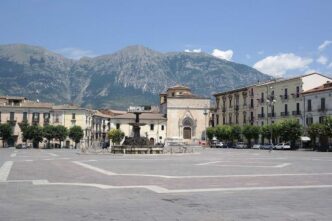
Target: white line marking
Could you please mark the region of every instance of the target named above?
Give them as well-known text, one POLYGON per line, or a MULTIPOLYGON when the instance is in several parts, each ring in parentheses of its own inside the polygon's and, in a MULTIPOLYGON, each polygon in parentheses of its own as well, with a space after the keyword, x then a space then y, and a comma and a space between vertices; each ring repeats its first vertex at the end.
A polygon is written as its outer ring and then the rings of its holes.
POLYGON ((54 153, 47 153, 52 156, 57 157, 58 155, 54 153))
POLYGON ((24 162, 33 162, 35 160, 24 160, 24 162))
POLYGON ((261 168, 281 168, 291 165, 290 163, 285 163, 281 164, 272 166, 260 165, 262 166, 254 165, 237 165, 233 164, 235 165, 230 164, 226 165, 228 164, 219 165, 215 165, 213 166, 226 167, 246 167, 244 168, 248 167, 261 168))
POLYGON ((46 159, 42 159, 42 160, 47 161, 53 160, 55 159, 47 158, 46 159))
POLYGON ((279 186, 257 187, 247 187, 225 188, 213 188, 191 189, 172 189, 172 190, 162 187, 154 185, 130 186, 115 186, 102 184, 90 183, 67 183, 59 182, 51 183, 46 180, 32 180, 33 185, 55 185, 70 186, 74 186, 93 187, 105 190, 106 189, 134 189, 141 188, 149 190, 153 192, 162 194, 177 193, 186 193, 209 192, 229 192, 242 191, 265 190, 276 190, 299 189, 307 189, 328 188, 332 188, 332 185, 315 185, 293 186, 279 186))
POLYGON ((194 164, 200 166, 212 164, 224 162, 233 162, 231 161, 211 161, 213 162, 208 162, 204 163, 194 164))
POLYGON ((277 165, 276 164, 275 168, 281 168, 291 165, 291 163, 285 163, 277 165))
POLYGON ((107 175, 115 175, 117 174, 110 171, 105 170, 97 167, 93 166, 80 162, 76 161, 71 161, 74 163, 81 166, 94 171, 107 175))
POLYGON ((7 179, 10 173, 11 169, 13 165, 13 161, 6 161, 2 166, 0 169, 0 181, 7 181, 7 179))
POLYGON ((13 153, 9 156, 12 157, 16 157, 17 153, 13 153))
POLYGON ((88 164, 76 161, 71 161, 74 163, 83 167, 106 175, 115 176, 132 176, 149 177, 153 177, 169 179, 181 179, 202 178, 217 178, 246 177, 268 177, 289 176, 317 176, 332 175, 332 173, 307 173, 287 174, 256 174, 230 175, 213 175, 193 176, 174 176, 164 175, 144 174, 118 174, 111 171, 105 170, 88 164))

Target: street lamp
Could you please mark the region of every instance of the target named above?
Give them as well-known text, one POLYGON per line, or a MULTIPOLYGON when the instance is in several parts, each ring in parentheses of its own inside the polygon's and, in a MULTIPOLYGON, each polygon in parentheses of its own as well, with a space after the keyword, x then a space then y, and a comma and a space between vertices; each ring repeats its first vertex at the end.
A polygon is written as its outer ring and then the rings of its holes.
POLYGON ((205 119, 205 126, 204 124, 205 128, 205 145, 207 145, 207 130, 206 132, 207 128, 206 123, 206 118, 208 114, 208 110, 206 105, 204 108, 204 112, 203 112, 205 119))
MULTIPOLYGON (((270 134, 270 145, 273 145, 272 138, 272 132, 273 134, 272 125, 272 119, 274 112, 274 108, 272 113, 272 107, 273 109, 275 102, 276 104, 276 100, 274 98, 274 94, 271 93, 267 98, 266 103, 269 108, 270 106, 271 111, 270 116, 271 114, 270 123, 271 121, 270 134)), ((273 88, 271 85, 270 89, 272 90, 273 88)), ((267 118, 268 120, 268 117, 267 118)))

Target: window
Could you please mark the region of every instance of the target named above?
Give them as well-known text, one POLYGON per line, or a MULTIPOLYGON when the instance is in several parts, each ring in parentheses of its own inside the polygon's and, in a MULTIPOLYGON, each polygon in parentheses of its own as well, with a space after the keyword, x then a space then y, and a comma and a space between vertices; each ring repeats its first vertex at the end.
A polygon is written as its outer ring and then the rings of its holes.
POLYGON ((216 114, 216 125, 219 125, 219 116, 220 115, 216 114))
POLYGON ((313 117, 307 117, 306 119, 306 123, 309 127, 313 122, 313 117))
POLYGON ((321 110, 325 110, 325 98, 321 98, 321 110))
POLYGON ((28 121, 27 112, 23 112, 23 121, 28 121))
POLYGON ((116 125, 116 129, 120 129, 120 124, 118 122, 116 125))
POLYGON ((300 112, 300 103, 297 103, 296 106, 296 113, 299 114, 300 112))
POLYGON ((173 93, 172 91, 172 97, 176 96, 175 95, 174 91, 173 93))
POLYGON ((263 117, 264 114, 264 107, 261 107, 261 113, 263 117))
POLYGON ((243 112, 243 122, 245 125, 247 120, 246 117, 246 112, 243 112))
POLYGON ((310 99, 308 100, 307 101, 307 109, 308 111, 312 111, 312 105, 310 104, 312 104, 310 99))
POLYGON ((261 103, 264 103, 264 93, 261 93, 261 103))
POLYGON ((0 123, 1 121, 1 111, 0 113, 0 123))
POLYGON ((232 105, 232 98, 229 98, 229 106, 231 109, 232 105))
POLYGON ((286 103, 284 107, 285 109, 284 108, 285 111, 285 115, 288 115, 288 105, 286 103))
POLYGON ((225 125, 225 120, 226 122, 225 117, 225 116, 223 116, 223 125, 225 125))
POLYGON ((150 130, 153 131, 154 129, 154 124, 150 124, 150 130))
POLYGON ((164 128, 164 125, 161 125, 161 129, 163 132, 164 128))
POLYGON ((253 125, 254 121, 254 113, 252 112, 250 112, 250 124, 253 125))
POLYGON ((299 97, 300 95, 300 87, 298 85, 296 88, 296 97, 299 97))
POLYGON ((229 124, 232 124, 232 114, 229 114, 229 124))
POLYGON ((235 115, 235 120, 236 122, 234 123, 238 124, 239 123, 238 118, 238 114, 235 115))
POLYGON ((10 121, 14 121, 15 115, 15 113, 14 112, 10 112, 10 121))
POLYGON ((288 89, 286 87, 284 90, 284 99, 288 99, 288 89))
POLYGON ((75 120, 76 118, 76 114, 74 113, 72 113, 72 120, 75 120))
POLYGON ((255 100, 251 99, 250 107, 253 108, 254 106, 254 101, 255 100))
POLYGON ((43 114, 44 120, 49 120, 50 116, 50 114, 49 113, 45 113, 43 114))
POLYGON ((319 119, 319 123, 322 123, 320 124, 324 123, 325 119, 325 116, 320 116, 319 119))

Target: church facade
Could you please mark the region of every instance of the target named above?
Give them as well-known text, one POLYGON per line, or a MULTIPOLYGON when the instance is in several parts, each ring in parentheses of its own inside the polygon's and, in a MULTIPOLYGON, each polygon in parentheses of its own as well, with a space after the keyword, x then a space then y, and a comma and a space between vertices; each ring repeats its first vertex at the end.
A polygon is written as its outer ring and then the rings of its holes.
POLYGON ((210 105, 210 99, 202 97, 192 94, 190 88, 181 85, 177 85, 170 88, 164 93, 160 94, 160 109, 162 113, 166 116, 167 120, 167 138, 166 142, 173 142, 196 143, 201 140, 205 138, 205 131, 208 124, 209 113, 210 105))

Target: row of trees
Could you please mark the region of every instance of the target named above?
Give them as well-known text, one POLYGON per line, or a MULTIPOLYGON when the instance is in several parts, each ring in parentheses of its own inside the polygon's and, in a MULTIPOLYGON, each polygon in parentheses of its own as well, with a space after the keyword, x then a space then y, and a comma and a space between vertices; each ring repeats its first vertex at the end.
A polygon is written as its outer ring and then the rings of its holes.
MULTIPOLYGON (((84 135, 82 128, 79 126, 72 126, 69 130, 65 127, 61 125, 56 126, 52 125, 47 125, 43 127, 36 125, 30 125, 26 122, 24 122, 19 124, 22 132, 23 141, 26 142, 29 140, 33 142, 33 147, 38 147, 40 142, 45 138, 47 141, 47 146, 50 147, 52 141, 56 140, 60 142, 60 147, 64 140, 68 137, 75 142, 75 148, 80 141, 84 135)), ((6 123, 7 124, 0 124, 0 137, 2 137, 3 147, 6 142, 13 134, 13 129, 11 125, 6 123)))
POLYGON ((219 140, 234 142, 234 139, 238 141, 244 138, 247 140, 249 146, 251 146, 253 139, 257 142, 260 137, 267 140, 275 142, 279 141, 284 142, 290 142, 292 147, 294 147, 296 142, 300 137, 301 135, 306 134, 311 138, 311 146, 315 149, 325 150, 328 145, 328 138, 332 137, 332 117, 327 117, 323 123, 316 123, 312 124, 304 130, 300 124, 297 119, 288 119, 283 121, 277 122, 271 125, 258 126, 254 125, 246 125, 242 127, 234 125, 235 126, 225 125, 220 125, 216 127, 209 127, 207 130, 207 137, 211 140, 215 136, 219 140), (317 145, 316 140, 320 140, 317 145))
POLYGON ((229 141, 233 143, 235 141, 243 140, 244 137, 247 141, 249 146, 251 146, 253 140, 257 142, 260 137, 267 140, 271 141, 271 137, 274 142, 278 140, 287 142, 291 142, 292 146, 294 146, 296 141, 303 134, 303 129, 299 122, 295 119, 289 119, 284 121, 278 122, 271 125, 258 126, 254 125, 246 125, 242 127, 235 125, 234 126, 228 125, 220 125, 216 127, 211 127, 207 128, 207 137, 211 140, 215 136, 218 140, 229 141), (272 137, 270 136, 272 131, 272 137))

